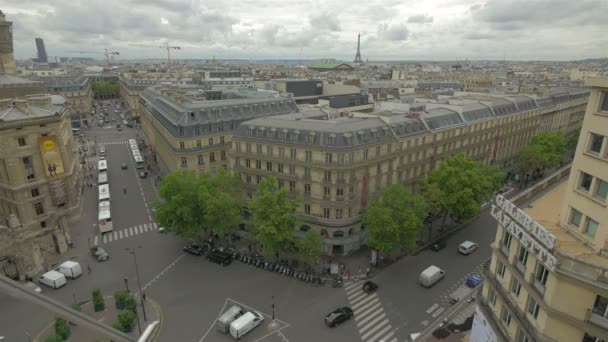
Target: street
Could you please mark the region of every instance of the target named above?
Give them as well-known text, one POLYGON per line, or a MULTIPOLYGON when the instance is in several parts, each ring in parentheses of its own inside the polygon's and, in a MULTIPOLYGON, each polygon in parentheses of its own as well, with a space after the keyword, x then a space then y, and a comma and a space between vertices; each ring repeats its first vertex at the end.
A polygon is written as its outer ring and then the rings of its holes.
MULTIPOLYGON (((215 329, 214 322, 221 313, 234 304, 263 313, 265 317, 263 324, 244 337, 242 341, 344 341, 385 342, 404 341, 408 334, 418 332, 442 317, 449 305, 448 294, 463 282, 467 274, 477 271, 490 255, 490 245, 495 235, 496 223, 486 210, 474 221, 448 239, 446 248, 438 252, 426 250, 414 256, 407 257, 386 268, 373 277, 380 289, 369 295, 362 292, 360 283, 346 283, 343 288, 317 287, 236 261, 224 268, 203 258, 184 254, 181 248, 188 242, 170 234, 161 234, 151 216, 151 203, 156 199, 153 177, 139 178, 127 140, 136 138, 140 131, 128 128, 118 132, 112 123, 86 130, 85 138, 90 140, 89 151, 95 145, 105 144, 110 188, 113 232, 100 236, 97 226, 97 171, 94 167, 86 173, 92 176, 85 183, 92 183, 93 187, 85 187, 81 220, 73 227, 72 236, 75 247, 60 258, 77 260, 83 266, 84 274, 56 291, 43 286, 43 293, 68 304, 89 300, 94 287, 106 294, 128 287, 130 291, 138 291, 136 268, 137 261, 142 291, 161 304, 164 320, 159 340, 208 342, 233 340, 215 329), (323 319, 326 314, 341 306, 350 306, 355 312, 355 318, 330 329, 324 325, 323 319), (446 277, 430 289, 419 286, 418 279, 421 271, 433 264, 446 271, 446 277), (102 246, 110 256, 109 261, 97 263, 89 254, 89 247, 95 244, 102 246), (466 239, 479 243, 479 249, 469 256, 457 254, 457 246, 466 239), (270 331, 267 326, 272 320, 273 303, 279 329, 270 331), (135 250, 136 256, 129 254, 127 249, 135 250), (120 168, 123 163, 127 164, 127 169, 120 168)), ((33 336, 53 319, 53 315, 0 293, 0 333, 10 341, 28 341, 27 334, 33 336)), ((89 165, 96 165, 97 157, 89 156, 89 165)), ((109 115, 117 115, 112 108, 109 115)))

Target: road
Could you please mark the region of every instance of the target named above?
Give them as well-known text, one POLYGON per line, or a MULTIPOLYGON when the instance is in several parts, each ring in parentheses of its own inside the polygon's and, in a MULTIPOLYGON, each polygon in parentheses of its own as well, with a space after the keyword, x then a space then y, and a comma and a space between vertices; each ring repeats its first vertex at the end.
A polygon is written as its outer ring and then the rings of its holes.
MULTIPOLYGON (((448 247, 438 252, 423 251, 417 255, 405 258, 381 271, 373 280, 381 286, 375 294, 368 295, 361 292, 359 283, 342 288, 316 287, 238 262, 224 268, 198 257, 183 254, 181 250, 186 241, 168 234, 161 234, 151 216, 151 205, 156 195, 151 178, 138 178, 127 140, 141 133, 134 129, 117 130, 113 127, 96 127, 86 131, 86 138, 91 139, 91 144, 105 144, 107 152, 114 232, 101 237, 97 232, 97 188, 85 189, 82 220, 71 230, 76 247, 61 258, 79 260, 86 273, 58 290, 43 288, 45 294, 69 304, 89 299, 93 288, 99 288, 109 294, 128 285, 132 292, 137 289, 134 258, 125 249, 136 249, 141 285, 148 296, 155 298, 162 306, 164 322, 159 341, 196 341, 200 342, 231 341, 230 337, 217 332, 212 325, 220 313, 234 303, 266 314, 263 325, 241 340, 248 341, 341 341, 386 342, 404 341, 408 334, 420 331, 443 315, 449 306, 448 294, 463 282, 466 275, 477 270, 491 256, 490 243, 495 239, 496 223, 485 210, 479 217, 447 240, 448 247), (347 305, 355 310, 355 318, 331 330, 323 325, 323 317, 335 308, 347 305), (418 285, 418 275, 430 264, 446 270, 446 277, 429 290, 418 285), (96 263, 88 253, 89 243, 102 245, 110 255, 108 262, 96 263), (456 251, 457 245, 466 240, 477 242, 480 248, 470 256, 459 255, 456 251), (273 302, 280 327, 279 333, 269 331, 267 325, 271 321, 273 302), (129 166, 126 170, 120 169, 123 162, 129 166), (126 195, 121 191, 124 186, 128 189, 126 195), (92 272, 87 274, 87 266, 91 266, 92 272)), ((52 314, 0 294, 0 336, 6 336, 8 341, 28 341, 26 333, 33 334, 51 321, 52 314)), ((94 177, 92 183, 96 183, 96 170, 90 170, 94 177)))

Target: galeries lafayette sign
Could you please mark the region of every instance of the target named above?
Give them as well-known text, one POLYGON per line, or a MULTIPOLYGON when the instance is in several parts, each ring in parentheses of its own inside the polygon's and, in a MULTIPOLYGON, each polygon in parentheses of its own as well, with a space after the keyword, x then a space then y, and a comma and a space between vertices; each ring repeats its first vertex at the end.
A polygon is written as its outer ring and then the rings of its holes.
POLYGON ((497 195, 495 201, 492 205, 491 214, 500 224, 530 252, 537 255, 540 262, 553 272, 558 260, 549 252, 555 247, 556 237, 535 221, 526 213, 501 195, 497 195))

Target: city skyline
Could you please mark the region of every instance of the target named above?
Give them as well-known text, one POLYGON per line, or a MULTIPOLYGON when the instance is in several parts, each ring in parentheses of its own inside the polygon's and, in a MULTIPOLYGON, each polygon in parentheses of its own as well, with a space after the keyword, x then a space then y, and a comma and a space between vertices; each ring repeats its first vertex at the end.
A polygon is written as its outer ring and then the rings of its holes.
POLYGON ((600 16, 608 9, 608 3, 584 0, 574 3, 564 0, 527 2, 456 0, 417 2, 409 1, 335 2, 325 3, 315 1, 293 4, 272 1, 242 1, 238 5, 227 2, 207 4, 197 1, 134 0, 114 3, 110 1, 70 2, 61 0, 48 3, 8 0, 1 9, 13 23, 15 55, 19 60, 36 57, 35 37, 42 37, 45 41, 50 61, 56 56, 93 57, 99 59, 103 56, 78 54, 78 51, 101 51, 105 48, 121 52, 117 59, 166 58, 166 50, 135 47, 129 44, 173 45, 182 46, 181 50, 171 52, 178 59, 277 59, 312 59, 333 58, 349 61, 354 59, 357 43, 357 34, 361 32, 361 52, 363 60, 503 60, 572 60, 606 57, 607 38, 602 34, 607 25, 600 16))

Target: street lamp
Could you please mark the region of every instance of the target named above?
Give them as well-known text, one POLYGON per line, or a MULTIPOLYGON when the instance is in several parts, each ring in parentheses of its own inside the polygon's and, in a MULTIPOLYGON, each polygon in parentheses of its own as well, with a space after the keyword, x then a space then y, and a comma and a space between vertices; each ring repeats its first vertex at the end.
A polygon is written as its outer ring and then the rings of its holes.
POLYGON ((276 330, 278 328, 278 324, 275 319, 275 311, 274 296, 272 296, 272 322, 268 325, 268 329, 272 330, 276 330))
MULTIPOLYGON (((140 298, 140 300, 142 307, 142 311, 144 318, 145 321, 147 321, 144 299, 143 294, 141 287, 141 284, 139 274, 137 261, 136 250, 131 248, 126 248, 127 252, 133 255, 134 259, 134 263, 135 267, 138 286, 140 298)), ((142 246, 138 246, 139 249, 142 246)))

